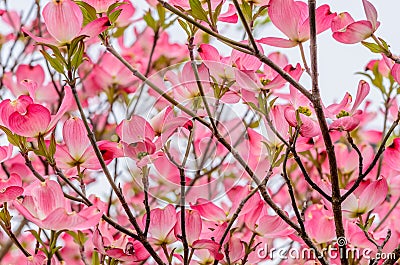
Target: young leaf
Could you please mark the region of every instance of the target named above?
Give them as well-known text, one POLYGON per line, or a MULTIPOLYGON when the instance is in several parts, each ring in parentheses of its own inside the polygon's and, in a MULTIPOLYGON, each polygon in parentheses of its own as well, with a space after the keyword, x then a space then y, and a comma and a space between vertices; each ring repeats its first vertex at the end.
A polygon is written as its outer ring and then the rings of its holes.
POLYGON ((189 0, 189 2, 191 9, 192 14, 194 18, 207 22, 208 22, 207 12, 204 10, 199 0, 189 0))
POLYGON ((40 51, 48 62, 49 62, 53 69, 54 69, 58 72, 62 74, 64 74, 64 66, 58 59, 51 56, 45 51, 44 50, 40 50, 40 51))
POLYGON ((361 43, 371 51, 371 52, 376 53, 384 53, 386 52, 383 48, 378 45, 374 43, 371 43, 363 41, 361 43))

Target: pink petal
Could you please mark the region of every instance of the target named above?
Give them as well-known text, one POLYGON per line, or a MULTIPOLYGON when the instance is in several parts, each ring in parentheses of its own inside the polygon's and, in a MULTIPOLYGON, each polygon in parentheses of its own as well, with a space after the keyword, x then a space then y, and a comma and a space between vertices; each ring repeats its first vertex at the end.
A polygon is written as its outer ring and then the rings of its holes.
POLYGON ((82 120, 76 117, 73 118, 69 119, 64 123, 63 130, 63 138, 71 156, 77 160, 79 160, 87 148, 91 144, 88 138, 86 129, 82 120))
POLYGON ((386 164, 391 168, 397 171, 400 171, 400 138, 395 138, 392 144, 386 148, 385 152, 385 156, 384 156, 386 164))
POLYGON ((55 115, 52 116, 50 124, 48 126, 48 131, 50 131, 55 127, 57 123, 61 118, 74 104, 74 99, 71 88, 69 86, 65 86, 65 91, 64 89, 65 94, 62 102, 60 107, 55 115))
POLYGON ((10 129, 15 133, 22 136, 29 137, 35 137, 40 134, 44 134, 47 132, 47 128, 50 122, 51 118, 50 111, 46 108, 41 105, 37 104, 30 104, 27 108, 24 114, 17 112, 17 111, 10 115, 9 121, 10 129))
MULTIPOLYGON (((331 27, 332 19, 337 16, 336 15, 336 14, 331 12, 329 6, 327 5, 322 5, 316 9, 316 30, 317 34, 319 34, 325 31, 331 27)), ((300 27, 299 32, 299 40, 305 41, 309 39, 310 37, 310 32, 309 19, 307 18, 302 24, 300 27)))
POLYGON ((9 187, 1 189, 0 192, 0 204, 2 204, 2 203, 14 200, 18 197, 22 195, 24 190, 22 187, 14 186, 9 186, 9 187))
POLYGON ((220 61, 220 55, 217 49, 213 46, 209 44, 201 44, 198 50, 200 56, 203 60, 216 61, 220 61))
MULTIPOLYGON (((154 238, 160 241, 164 241, 168 236, 174 227, 176 223, 176 211, 173 205, 169 204, 168 206, 163 209, 157 208, 152 210, 151 213, 151 219, 150 224, 149 231, 151 234, 152 238, 154 238)), ((144 223, 146 219, 144 216, 143 221, 144 223)))
POLYGON ((17 78, 17 83, 20 83, 25 80, 32 80, 37 82, 37 84, 43 84, 43 83, 45 79, 45 74, 43 69, 41 65, 34 65, 36 66, 22 64, 18 66, 18 67, 15 74, 17 78))
POLYGON ((349 25, 342 31, 337 31, 333 33, 333 38, 342 43, 348 44, 352 44, 360 42, 366 39, 372 35, 374 31, 372 27, 372 25, 370 21, 359 21, 353 23, 349 25))
POLYGON ((36 36, 26 29, 24 28, 21 29, 21 30, 24 35, 26 36, 26 35, 30 37, 35 41, 40 43, 44 43, 53 45, 57 45, 59 44, 57 40, 51 37, 47 38, 40 37, 36 36))
POLYGON ((98 35, 107 29, 110 24, 110 23, 107 17, 101 17, 103 18, 99 18, 89 23, 79 32, 78 36, 85 35, 90 37, 94 37, 98 35))
POLYGON ((386 198, 388 191, 388 186, 387 182, 385 178, 381 178, 379 179, 371 182, 364 190, 360 196, 359 199, 360 208, 366 208, 366 212, 372 210, 383 202, 386 198))
POLYGON ((291 0, 271 0, 269 9, 268 13, 273 24, 288 37, 292 40, 297 40, 298 36, 298 28, 300 24, 303 20, 302 19, 302 11, 295 1, 291 0))
POLYGON ((335 120, 330 124, 329 129, 332 130, 347 131, 351 131, 355 129, 360 123, 360 119, 355 115, 353 116, 348 116, 342 117, 336 120, 335 120))
POLYGON ((221 14, 218 16, 218 20, 222 22, 233 23, 237 23, 238 19, 238 15, 236 14, 236 10, 233 4, 229 4, 228 9, 225 13, 221 14))
POLYGON ((219 248, 219 244, 217 242, 207 239, 202 239, 194 242, 192 247, 194 248, 192 249, 205 249, 209 250, 210 254, 217 260, 219 260, 223 259, 224 255, 218 252, 219 248))
POLYGON ((396 64, 398 63, 394 64, 391 70, 391 74, 396 81, 396 82, 400 84, 400 64, 396 64))
POLYGON ((259 42, 268 45, 276 47, 287 48, 291 48, 296 46, 299 44, 295 41, 294 41, 286 39, 274 37, 267 37, 259 40, 257 41, 259 42))
POLYGON ((36 182, 34 186, 31 191, 31 195, 33 199, 38 210, 39 215, 38 218, 42 219, 52 212, 58 208, 66 208, 66 202, 62 191, 60 185, 56 181, 52 180, 48 180, 45 182, 36 182))
POLYGON ((127 143, 132 143, 144 140, 146 138, 150 139, 154 139, 155 133, 152 127, 145 119, 140 116, 134 115, 128 120, 123 120, 117 129, 117 134, 120 136, 121 140, 127 143))
POLYGON ((335 32, 340 31, 348 26, 354 22, 354 20, 351 15, 347 12, 344 12, 339 14, 335 17, 334 17, 331 23, 331 28, 332 32, 335 32))
POLYGON ((53 1, 49 2, 43 9, 43 16, 47 29, 51 35, 61 43, 67 43, 76 37, 77 37, 82 27, 83 20, 83 16, 81 11, 78 5, 74 2, 70 0, 64 0, 59 2, 53 1))
POLYGON ((377 21, 377 12, 375 8, 369 1, 365 0, 363 0, 363 4, 366 16, 368 21, 370 21, 372 25, 372 27, 374 31, 379 27, 379 23, 377 21))
POLYGON ((220 208, 211 202, 201 198, 197 200, 196 205, 191 205, 191 208, 197 210, 200 214, 200 215, 209 220, 216 221, 223 221, 227 219, 227 217, 224 211, 220 208))
POLYGON ((366 81, 362 80, 359 83, 356 98, 354 104, 350 112, 353 113, 356 111, 356 110, 367 96, 368 95, 370 91, 370 87, 368 83, 366 81))

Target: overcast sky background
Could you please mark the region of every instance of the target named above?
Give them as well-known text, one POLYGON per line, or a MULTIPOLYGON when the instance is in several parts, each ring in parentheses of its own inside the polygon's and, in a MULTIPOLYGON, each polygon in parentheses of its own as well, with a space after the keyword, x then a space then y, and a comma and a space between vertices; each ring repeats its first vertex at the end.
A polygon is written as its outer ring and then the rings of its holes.
MULTIPOLYGON (((379 54, 373 54, 360 44, 347 45, 336 42, 331 36, 331 31, 329 30, 318 36, 318 45, 320 85, 324 103, 328 104, 335 100, 341 99, 346 91, 354 95, 357 89, 357 85, 362 76, 354 74, 355 72, 362 71, 369 60, 375 58, 379 58, 379 54)), ((382 23, 376 34, 376 35, 386 40, 396 54, 400 54, 400 36, 399 21, 400 1, 394 0, 370 0, 375 6, 378 12, 378 20, 382 23)), ((365 16, 361 0, 337 0, 331 1, 323 0, 319 0, 316 5, 329 4, 333 13, 346 11, 350 13, 355 20, 365 19, 365 16)), ((269 36, 284 36, 270 24, 256 30, 256 37, 259 38, 269 36)), ((8 1, 10 7, 27 12, 27 10, 33 1, 21 0, 8 1)), ((289 60, 293 64, 300 62, 299 49, 297 47, 289 49, 280 49, 289 56, 289 60)), ((236 25, 229 25, 230 29, 226 33, 233 38, 240 40, 243 34, 240 22, 236 25)), ((170 29, 172 31, 171 38, 176 41, 184 42, 186 40, 183 30, 177 26, 170 29)), ((138 9, 135 17, 139 17, 149 8, 144 0, 131 0, 138 9)), ((382 101, 377 89, 372 89, 369 97, 376 105, 382 101)), ((228 48, 222 44, 215 41, 213 42, 227 55, 230 53, 228 48)), ((279 50, 274 47, 263 46, 266 54, 279 50)), ((301 80, 305 86, 309 86, 310 80, 305 73, 301 80)), ((304 46, 308 57, 308 41, 304 46)), ((0 23, 0 29, 5 26, 0 23)), ((44 4, 47 0, 43 1, 44 4)))

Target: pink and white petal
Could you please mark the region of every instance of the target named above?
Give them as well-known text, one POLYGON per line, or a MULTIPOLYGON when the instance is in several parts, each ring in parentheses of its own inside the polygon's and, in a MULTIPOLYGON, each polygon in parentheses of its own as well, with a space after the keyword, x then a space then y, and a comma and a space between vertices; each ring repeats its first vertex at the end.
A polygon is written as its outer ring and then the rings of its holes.
POLYGON ((391 70, 391 74, 396 81, 396 82, 400 84, 400 64, 396 64, 398 63, 394 64, 391 70))
POLYGON ((65 144, 67 147, 71 156, 78 161, 81 157, 87 148, 91 144, 87 136, 87 132, 84 124, 82 120, 76 117, 68 119, 64 124, 63 129, 63 137, 65 144))
POLYGON ((223 259, 224 255, 219 252, 219 246, 220 246, 217 242, 207 239, 201 239, 195 241, 192 246, 193 249, 207 249, 213 257, 217 260, 219 260, 223 259))
POLYGON ((43 12, 43 16, 48 32, 56 39, 61 43, 65 43, 69 42, 76 37, 81 29, 83 21, 83 15, 81 10, 77 4, 73 1, 69 0, 62 1, 51 1, 44 7, 43 12))
MULTIPOLYGON (((169 204, 168 206, 163 209, 157 208, 152 210, 151 213, 151 218, 150 223, 149 230, 150 234, 151 232, 152 238, 163 241, 162 240, 166 239, 174 227, 176 223, 176 211, 173 205, 169 204)), ((144 223, 146 219, 144 216, 143 221, 144 223)))
POLYGON ((117 134, 120 136, 121 140, 129 144, 132 143, 144 140, 145 138, 154 139, 155 133, 152 127, 145 119, 138 115, 134 115, 128 120, 123 120, 117 129, 117 134))
POLYGON ((360 121, 357 117, 357 115, 352 115, 354 116, 349 116, 338 118, 340 119, 335 120, 330 124, 329 129, 332 130, 347 131, 351 131, 355 129, 360 123, 360 121))
POLYGON ((27 137, 35 137, 40 134, 44 134, 47 132, 47 128, 50 122, 51 118, 50 111, 46 108, 41 105, 37 104, 30 104, 27 108, 25 113, 23 114, 16 111, 9 117, 9 125, 11 130, 15 133, 22 136, 27 137))
POLYGON ((273 238, 278 236, 283 237, 293 234, 293 230, 291 230, 287 224, 278 216, 276 216, 264 215, 264 216, 260 218, 259 223, 257 230, 257 232, 264 236, 264 237, 268 237, 273 238))
MULTIPOLYGON (((317 34, 319 34, 325 31, 330 28, 332 23, 332 19, 336 16, 336 13, 332 13, 329 6, 327 5, 322 5, 316 9, 316 30, 317 34)), ((299 40, 304 41, 308 40, 310 37, 309 22, 309 18, 307 18, 301 25, 299 29, 299 40)))
POLYGON ((218 18, 219 21, 229 23, 237 23, 238 19, 238 15, 236 14, 236 10, 233 4, 229 4, 228 9, 225 13, 219 15, 218 18))
POLYGON ((76 213, 75 212, 71 213, 67 213, 67 211, 63 208, 57 208, 52 212, 47 215, 39 224, 37 223, 38 226, 45 229, 54 230, 61 230, 65 229, 70 230, 80 230, 79 225, 84 222, 85 222, 85 218, 84 218, 76 213))
POLYGON ((43 219, 46 216, 58 208, 66 208, 66 201, 63 194, 61 187, 56 181, 52 180, 48 180, 44 182, 39 182, 32 188, 31 193, 37 209, 38 210, 39 218, 43 219))
POLYGON ((52 115, 51 121, 48 127, 48 131, 51 131, 55 127, 57 123, 67 111, 69 111, 74 105, 74 99, 71 88, 67 85, 65 88, 64 92, 65 92, 64 98, 62 102, 60 107, 55 115, 52 115))
POLYGON ((302 19, 302 9, 297 5, 295 1, 291 0, 271 0, 269 10, 268 8, 268 13, 273 24, 290 39, 296 40, 298 36, 298 28, 300 24, 303 20, 302 19))
POLYGON ((363 101, 366 98, 370 91, 370 87, 368 83, 366 81, 362 80, 359 83, 355 101, 350 113, 354 113, 363 101))
POLYGON ((84 35, 90 37, 94 37, 98 35, 104 31, 111 25, 107 17, 101 17, 103 18, 99 18, 89 23, 80 31, 78 35, 80 36, 84 35))
POLYGON ((228 218, 227 217, 224 211, 225 210, 223 210, 211 202, 205 199, 199 198, 194 206, 191 203, 191 208, 198 211, 201 216, 209 220, 216 221, 216 222, 220 221, 224 221, 228 218))
POLYGON ((39 37, 31 33, 31 32, 24 28, 21 29, 23 30, 21 30, 24 35, 27 36, 31 37, 33 40, 39 43, 42 43, 54 45, 58 45, 60 43, 55 39, 50 37, 48 38, 39 37))
POLYGON ((260 43, 276 47, 285 48, 291 48, 297 46, 298 44, 297 42, 287 39, 280 38, 276 37, 268 37, 258 40, 259 44, 260 43))
POLYGON ((365 0, 363 0, 363 4, 365 13, 368 21, 370 21, 372 24, 372 28, 373 26, 374 32, 379 26, 379 22, 377 22, 377 19, 378 15, 376 10, 374 6, 369 1, 365 0))
POLYGON ((337 15, 337 16, 333 18, 331 24, 331 28, 332 32, 335 32, 340 31, 347 27, 349 25, 355 22, 351 15, 347 12, 344 12, 337 15))
POLYGON ((15 173, 11 173, 9 178, 4 180, 0 180, 0 193, 1 191, 1 190, 6 188, 9 187, 13 186, 17 186, 21 187, 22 185, 22 181, 21 177, 17 174, 15 173))
POLYGON ((338 31, 333 33, 333 38, 339 42, 346 44, 354 44, 362 41, 368 38, 373 34, 374 30, 373 30, 371 22, 367 21, 359 21, 353 23, 349 25, 342 31, 338 31))
POLYGON ((397 171, 400 171, 400 138, 395 138, 392 144, 386 148, 385 152, 385 156, 384 156, 386 164, 391 168, 397 171))
POLYGON ((18 186, 9 186, 9 187, 1 189, 0 192, 0 204, 11 201, 15 200, 15 199, 23 194, 24 190, 22 187, 18 186))
POLYGON ((360 208, 364 208, 367 209, 366 212, 372 210, 376 207, 380 205, 386 198, 389 190, 387 182, 385 178, 382 177, 375 181, 372 181, 364 190, 360 196, 359 199, 360 208))

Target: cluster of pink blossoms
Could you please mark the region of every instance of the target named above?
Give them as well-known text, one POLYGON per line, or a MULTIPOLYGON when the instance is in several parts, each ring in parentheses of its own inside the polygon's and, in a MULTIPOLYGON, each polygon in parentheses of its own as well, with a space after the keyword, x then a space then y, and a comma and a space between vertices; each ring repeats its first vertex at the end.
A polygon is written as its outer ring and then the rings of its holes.
POLYGON ((383 38, 378 37, 380 23, 375 7, 367 0, 358 1, 364 8, 366 19, 356 21, 348 12, 336 13, 326 4, 315 7, 315 1, 273 0, 168 0, 147 0, 145 7, 133 1, 105 0, 53 0, 49 2, 27 1, 23 12, 12 11, 5 0, 0 9, 0 140, 0 264, 69 264, 74 265, 99 264, 224 264, 287 264, 394 264, 400 257, 400 229, 397 222, 400 217, 400 132, 398 126, 400 115, 397 96, 400 85, 400 61, 383 38), (318 35, 331 30, 331 40, 346 44, 361 44, 380 57, 368 62, 353 96, 346 92, 340 101, 327 103, 321 98, 316 69, 316 45, 311 45, 309 62, 303 46, 308 42, 315 43, 318 35), (265 252, 272 248, 291 250, 312 255, 278 257, 265 252), (383 103, 377 110, 367 98, 372 88, 382 93, 383 103), (282 48, 298 48, 302 62, 290 63, 282 48), (286 36, 282 38, 268 35, 268 26, 274 26, 286 36), (349 254, 346 250, 355 248, 369 256, 349 254), (244 30, 231 39, 228 28, 244 30), (371 126, 378 119, 384 126, 371 126), (302 85, 308 77, 312 86, 302 85))

